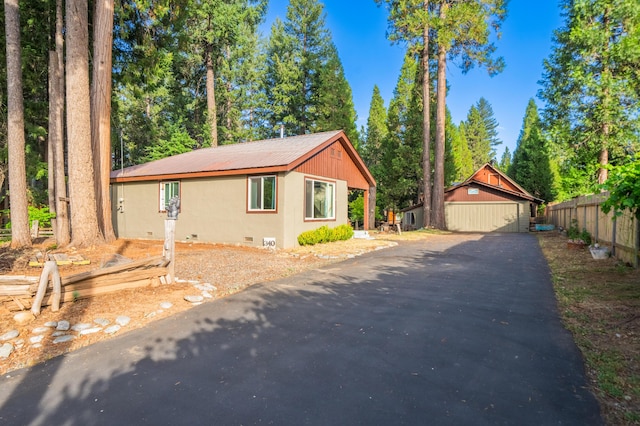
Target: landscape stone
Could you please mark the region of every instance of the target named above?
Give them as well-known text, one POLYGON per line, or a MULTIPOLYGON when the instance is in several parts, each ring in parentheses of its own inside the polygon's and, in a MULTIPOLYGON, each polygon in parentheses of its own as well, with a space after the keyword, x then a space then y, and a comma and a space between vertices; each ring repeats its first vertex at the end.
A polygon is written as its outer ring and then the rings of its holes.
POLYGON ((73 325, 71 328, 71 330, 78 331, 80 331, 91 328, 91 324, 89 323, 80 323, 73 325))
POLYGON ((0 341, 5 341, 13 339, 19 336, 19 331, 14 329, 7 332, 0 336, 0 341))
POLYGON ((52 333, 52 337, 56 337, 65 335, 67 334, 66 331, 59 330, 52 333))
POLYGON ((32 344, 36 344, 41 342, 43 340, 44 336, 45 335, 39 334, 41 335, 32 336, 29 338, 29 342, 32 344))
POLYGON ((160 307, 163 309, 169 309, 174 305, 170 302, 166 301, 160 304, 160 307))
POLYGON ((130 320, 130 317, 126 316, 118 316, 115 321, 118 325, 123 326, 123 327, 129 324, 130 320))
POLYGON ((56 328, 58 323, 55 321, 49 321, 44 324, 45 327, 56 328))
POLYGON ((70 325, 69 321, 63 320, 62 320, 57 323, 56 330, 66 331, 69 330, 70 326, 70 325))
POLYGON ((80 330, 79 334, 80 336, 85 335, 96 333, 102 330, 104 328, 100 327, 91 327, 93 328, 88 328, 80 330))
POLYGON ((13 351, 14 349, 13 345, 10 343, 4 343, 0 348, 0 358, 5 359, 9 357, 13 351))
POLYGON ((73 335, 66 334, 55 338, 53 341, 54 344, 57 344, 67 342, 72 340, 75 339, 75 336, 73 335))
POLYGON ((94 318, 94 323, 95 323, 103 327, 104 327, 110 324, 110 320, 103 318, 96 318, 95 320, 94 318))
POLYGON ((13 343, 16 349, 20 349, 24 346, 25 342, 23 339, 18 339, 14 341, 13 342, 13 343))
POLYGON ((35 334, 41 334, 50 331, 50 328, 48 327, 43 326, 41 327, 37 327, 32 330, 32 333, 35 334))
POLYGON ((188 295, 184 296, 184 300, 185 300, 192 303, 198 303, 203 301, 204 299, 204 297, 200 295, 188 295))
POLYGON ((107 334, 113 334, 120 330, 121 326, 116 324, 115 324, 104 329, 104 333, 107 334))
POLYGON ((29 322, 36 318, 35 317, 32 312, 28 311, 22 311, 14 315, 14 321, 15 321, 19 324, 24 324, 29 322))
POLYGON ((201 293, 204 298, 211 298, 213 297, 208 291, 204 291, 201 293))

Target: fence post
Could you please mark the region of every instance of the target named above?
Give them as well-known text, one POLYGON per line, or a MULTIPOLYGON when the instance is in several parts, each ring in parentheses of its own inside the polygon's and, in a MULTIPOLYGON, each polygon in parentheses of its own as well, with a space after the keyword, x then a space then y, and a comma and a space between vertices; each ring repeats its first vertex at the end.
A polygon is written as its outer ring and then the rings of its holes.
POLYGON ((615 256, 616 254, 616 246, 617 226, 617 219, 615 215, 614 214, 613 220, 612 239, 612 255, 615 256))

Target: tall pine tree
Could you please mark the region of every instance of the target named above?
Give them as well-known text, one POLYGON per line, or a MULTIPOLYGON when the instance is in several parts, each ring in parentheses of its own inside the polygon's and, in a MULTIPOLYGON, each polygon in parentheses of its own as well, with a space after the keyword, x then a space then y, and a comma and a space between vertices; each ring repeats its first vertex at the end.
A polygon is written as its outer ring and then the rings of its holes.
POLYGON ((548 145, 543 135, 541 122, 535 102, 532 98, 528 103, 522 127, 514 153, 512 162, 507 172, 515 181, 531 194, 548 202, 555 199, 553 176, 549 154, 548 145))

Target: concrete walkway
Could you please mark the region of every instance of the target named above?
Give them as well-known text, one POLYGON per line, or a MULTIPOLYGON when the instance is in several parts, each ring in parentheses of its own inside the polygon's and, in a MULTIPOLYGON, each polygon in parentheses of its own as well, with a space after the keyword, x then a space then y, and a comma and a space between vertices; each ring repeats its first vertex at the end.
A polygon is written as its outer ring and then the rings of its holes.
POLYGON ((176 425, 180 424, 233 425, 273 424, 278 425, 595 425, 602 424, 596 400, 586 388, 581 356, 559 320, 548 269, 534 236, 526 234, 491 234, 403 244, 311 272, 251 288, 241 294, 205 304, 142 329, 0 378, 0 423, 10 425, 176 425))

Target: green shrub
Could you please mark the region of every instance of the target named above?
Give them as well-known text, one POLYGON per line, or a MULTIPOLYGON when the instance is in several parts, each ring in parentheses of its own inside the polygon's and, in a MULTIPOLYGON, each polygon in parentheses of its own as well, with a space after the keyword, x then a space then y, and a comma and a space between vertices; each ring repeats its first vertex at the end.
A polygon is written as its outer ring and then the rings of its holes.
MULTIPOLYGON (((39 228, 47 228, 51 227, 51 219, 56 217, 55 214, 50 212, 48 206, 43 206, 39 208, 29 205, 28 208, 29 222, 30 226, 34 220, 39 220, 39 228)), ((2 213, 10 217, 10 210, 3 210, 2 213)), ((11 229, 11 222, 9 221, 5 226, 6 229, 11 229)))
POLYGON ((301 245, 313 245, 321 243, 331 242, 341 240, 347 240, 351 238, 354 232, 350 225, 344 224, 332 229, 325 225, 319 228, 301 233, 298 237, 298 243, 301 245))

